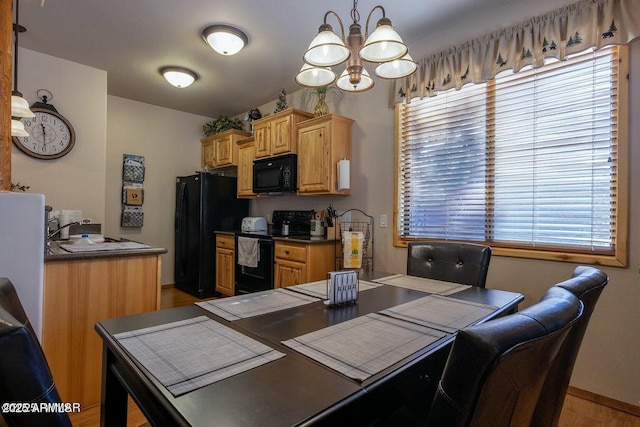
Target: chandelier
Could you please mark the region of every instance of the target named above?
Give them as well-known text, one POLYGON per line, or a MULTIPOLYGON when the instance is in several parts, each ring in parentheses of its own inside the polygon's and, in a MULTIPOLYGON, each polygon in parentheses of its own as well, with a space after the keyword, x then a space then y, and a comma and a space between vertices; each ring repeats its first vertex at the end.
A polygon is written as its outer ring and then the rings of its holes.
POLYGON ((359 22, 360 16, 357 7, 358 0, 354 0, 351 15, 353 22, 349 28, 349 34, 345 37, 343 23, 335 11, 326 12, 323 23, 319 28, 318 33, 309 46, 303 57, 305 63, 296 77, 296 83, 308 87, 324 87, 336 82, 337 87, 346 92, 362 92, 371 89, 375 82, 364 67, 364 61, 378 64, 374 72, 376 76, 386 79, 396 79, 408 76, 416 71, 417 65, 408 53, 408 48, 394 29, 382 6, 375 6, 368 15, 365 27, 366 32, 363 37, 359 22), (383 13, 372 34, 368 35, 369 20, 376 9, 383 13), (329 15, 334 15, 340 26, 342 38, 338 37, 327 22, 329 15), (331 67, 346 63, 346 67, 338 79, 331 67))
POLYGON ((20 32, 26 31, 26 29, 19 25, 19 0, 16 0, 16 7, 15 9, 16 21, 13 26, 14 32, 14 45, 13 58, 14 62, 13 69, 14 73, 13 84, 14 90, 13 88, 11 99, 11 114, 12 118, 11 123, 11 136, 28 137, 29 135, 26 131, 22 122, 13 118, 30 117, 35 117, 35 114, 30 110, 28 102, 18 90, 18 37, 20 32))

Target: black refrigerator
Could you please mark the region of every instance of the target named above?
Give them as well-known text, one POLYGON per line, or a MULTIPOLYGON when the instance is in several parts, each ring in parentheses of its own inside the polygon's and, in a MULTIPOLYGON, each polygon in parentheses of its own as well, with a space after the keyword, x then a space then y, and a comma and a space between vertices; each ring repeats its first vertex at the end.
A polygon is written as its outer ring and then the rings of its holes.
POLYGON ((199 173, 191 176, 177 177, 175 220, 175 286, 179 289, 200 298, 215 296, 215 278, 216 274, 215 257, 215 231, 239 230, 242 218, 249 215, 249 200, 237 199, 237 178, 206 173, 199 173))

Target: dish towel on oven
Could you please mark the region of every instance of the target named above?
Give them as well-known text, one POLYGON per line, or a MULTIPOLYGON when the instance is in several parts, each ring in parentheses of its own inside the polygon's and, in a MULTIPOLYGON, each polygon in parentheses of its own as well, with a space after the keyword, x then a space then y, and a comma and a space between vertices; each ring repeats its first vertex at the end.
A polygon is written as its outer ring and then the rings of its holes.
POLYGON ((239 235, 237 240, 238 246, 238 258, 237 263, 242 266, 250 267, 254 268, 258 266, 259 256, 259 239, 255 238, 245 237, 239 235))
POLYGON ((363 232, 356 232, 346 231, 342 233, 343 237, 344 268, 361 268, 362 260, 362 255, 364 236, 363 232))

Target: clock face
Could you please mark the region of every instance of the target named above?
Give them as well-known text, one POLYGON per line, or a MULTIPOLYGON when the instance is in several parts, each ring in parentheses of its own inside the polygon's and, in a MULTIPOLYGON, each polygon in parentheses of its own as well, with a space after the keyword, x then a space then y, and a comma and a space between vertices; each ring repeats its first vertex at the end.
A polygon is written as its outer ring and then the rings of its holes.
POLYGON ((61 157, 69 153, 75 144, 75 132, 69 121, 57 112, 43 108, 31 108, 36 117, 28 118, 20 118, 29 137, 13 137, 13 142, 20 150, 33 157, 41 159, 53 159, 61 157))

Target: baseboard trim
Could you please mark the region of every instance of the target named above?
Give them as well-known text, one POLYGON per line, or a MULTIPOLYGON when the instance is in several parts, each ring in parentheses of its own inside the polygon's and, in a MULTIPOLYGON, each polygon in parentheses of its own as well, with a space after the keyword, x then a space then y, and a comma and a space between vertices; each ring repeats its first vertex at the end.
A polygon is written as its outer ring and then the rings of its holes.
POLYGON ((161 284, 161 289, 164 289, 175 288, 175 284, 163 284, 162 286, 161 284))
POLYGON ((614 399, 571 386, 569 386, 567 393, 580 398, 617 410, 628 413, 635 416, 640 417, 640 406, 634 405, 614 399))

